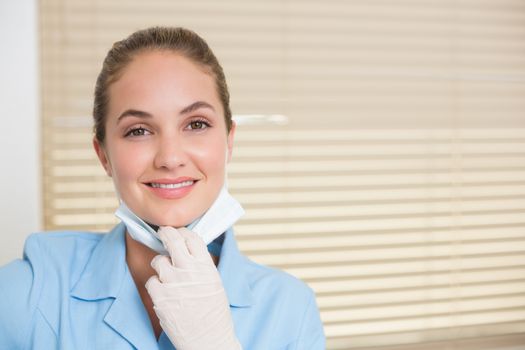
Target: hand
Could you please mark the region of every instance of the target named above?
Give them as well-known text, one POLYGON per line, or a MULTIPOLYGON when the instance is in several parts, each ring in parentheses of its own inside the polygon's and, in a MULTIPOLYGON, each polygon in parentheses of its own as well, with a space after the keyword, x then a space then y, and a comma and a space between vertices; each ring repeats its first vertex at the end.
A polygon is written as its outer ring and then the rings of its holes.
POLYGON ((145 286, 152 299, 155 311, 160 321, 161 326, 175 347, 179 350, 201 350, 214 349, 237 350, 242 348, 235 335, 233 323, 230 312, 229 305, 221 279, 204 242, 199 236, 186 228, 161 227, 158 232, 159 236, 170 256, 157 255, 152 261, 151 265, 159 276, 152 276, 147 282, 145 286))

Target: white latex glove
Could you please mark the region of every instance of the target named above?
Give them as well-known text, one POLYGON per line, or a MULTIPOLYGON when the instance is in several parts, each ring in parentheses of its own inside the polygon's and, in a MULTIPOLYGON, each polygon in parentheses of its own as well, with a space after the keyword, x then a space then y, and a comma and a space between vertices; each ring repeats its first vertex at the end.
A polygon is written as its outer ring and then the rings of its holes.
POLYGON ((177 350, 204 350, 211 349, 238 350, 242 348, 235 335, 233 323, 230 312, 229 305, 220 276, 203 240, 196 234, 186 228, 161 227, 157 233, 170 256, 157 255, 152 261, 151 265, 159 276, 152 276, 147 282, 145 286, 152 299, 155 311, 160 321, 161 326, 177 350))

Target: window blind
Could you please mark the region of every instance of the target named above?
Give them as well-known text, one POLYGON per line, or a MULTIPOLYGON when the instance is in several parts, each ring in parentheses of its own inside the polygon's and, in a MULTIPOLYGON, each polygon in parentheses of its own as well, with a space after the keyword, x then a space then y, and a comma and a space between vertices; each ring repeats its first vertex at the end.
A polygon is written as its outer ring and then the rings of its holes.
POLYGON ((91 148, 91 114, 93 86, 103 58, 112 43, 135 30, 152 25, 173 25, 190 27, 206 38, 224 66, 232 97, 232 108, 239 124, 229 176, 230 190, 245 206, 247 215, 235 226, 241 250, 257 262, 279 267, 306 281, 315 290, 325 328, 328 349, 359 349, 373 346, 380 349, 427 348, 467 349, 473 338, 485 339, 492 344, 524 343, 525 326, 525 102, 525 5, 520 1, 325 1, 161 1, 117 1, 42 0, 40 4, 45 228, 106 230, 117 222, 113 214, 117 204, 110 179, 106 177, 91 148))

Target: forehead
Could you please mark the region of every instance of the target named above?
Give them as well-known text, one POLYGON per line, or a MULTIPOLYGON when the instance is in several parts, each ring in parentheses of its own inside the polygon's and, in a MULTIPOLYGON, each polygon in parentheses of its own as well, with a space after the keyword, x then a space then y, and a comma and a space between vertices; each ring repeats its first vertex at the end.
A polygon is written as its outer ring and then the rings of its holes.
POLYGON ((199 71, 202 73, 210 75, 208 70, 201 64, 196 63, 185 55, 174 50, 164 49, 144 49, 132 55, 130 60, 123 69, 123 73, 130 70, 135 70, 141 66, 148 68, 148 65, 153 65, 157 68, 168 68, 175 69, 179 66, 186 69, 191 68, 199 71))
POLYGON ((135 55, 122 71, 119 77, 109 88, 110 110, 120 104, 139 103, 143 102, 156 103, 167 103, 187 105, 198 100, 203 100, 217 107, 222 110, 216 89, 215 79, 205 68, 182 55, 171 51, 146 51, 135 55))

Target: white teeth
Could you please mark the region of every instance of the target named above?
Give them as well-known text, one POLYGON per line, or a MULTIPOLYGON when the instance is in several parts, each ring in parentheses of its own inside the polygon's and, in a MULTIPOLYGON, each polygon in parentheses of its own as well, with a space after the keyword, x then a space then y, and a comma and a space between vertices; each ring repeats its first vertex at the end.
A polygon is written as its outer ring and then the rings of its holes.
POLYGON ((170 189, 174 189, 192 185, 195 182, 192 180, 188 180, 190 181, 179 182, 181 183, 169 184, 151 183, 150 185, 155 188, 161 188, 170 189))

